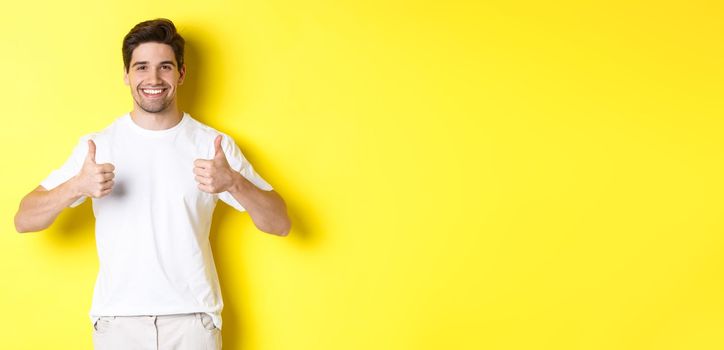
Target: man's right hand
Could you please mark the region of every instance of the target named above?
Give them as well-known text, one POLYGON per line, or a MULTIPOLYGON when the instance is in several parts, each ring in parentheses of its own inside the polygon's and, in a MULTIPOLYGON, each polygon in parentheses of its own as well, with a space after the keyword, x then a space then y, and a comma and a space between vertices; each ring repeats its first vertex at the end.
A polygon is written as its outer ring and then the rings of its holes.
POLYGON ((77 192, 84 196, 98 198, 108 195, 112 191, 114 174, 113 172, 115 168, 112 164, 108 163, 100 164, 96 164, 95 158, 96 150, 96 146, 93 140, 88 140, 88 153, 80 171, 74 178, 75 186, 77 192))

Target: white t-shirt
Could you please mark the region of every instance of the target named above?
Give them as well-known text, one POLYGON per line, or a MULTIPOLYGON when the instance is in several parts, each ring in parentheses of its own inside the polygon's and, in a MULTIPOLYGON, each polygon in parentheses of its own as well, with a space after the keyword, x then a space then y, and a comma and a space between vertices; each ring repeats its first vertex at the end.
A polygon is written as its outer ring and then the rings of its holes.
MULTIPOLYGON (((99 132, 83 135, 68 160, 40 183, 49 190, 67 181, 80 171, 88 150, 87 139, 93 139, 96 145, 96 163, 112 163, 115 167, 114 187, 110 195, 92 200, 96 224, 96 241, 99 260, 99 271, 95 285, 90 317, 93 324, 101 316, 157 315, 204 312, 209 314, 218 328, 222 326, 221 314, 223 303, 219 282, 208 238, 214 208, 218 198, 240 211, 246 211, 228 192, 209 194, 198 189, 193 171, 195 159, 212 159, 214 155, 214 140, 218 134, 222 134, 222 148, 231 167, 259 188, 268 191, 273 187, 259 176, 230 137, 198 121, 185 112, 181 121, 169 129, 155 131, 141 128, 126 114, 116 119, 111 125, 99 132)), ((84 196, 70 206, 74 207, 85 201, 84 196)))

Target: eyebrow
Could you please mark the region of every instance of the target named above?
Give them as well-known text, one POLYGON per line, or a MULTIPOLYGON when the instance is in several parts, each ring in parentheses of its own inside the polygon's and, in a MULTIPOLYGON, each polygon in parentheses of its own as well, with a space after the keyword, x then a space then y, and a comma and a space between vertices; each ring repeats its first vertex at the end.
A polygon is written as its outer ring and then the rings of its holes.
MULTIPOLYGON (((138 61, 134 63, 133 62, 132 67, 134 67, 137 65, 144 65, 150 63, 147 61, 138 61)), ((176 66, 174 62, 172 61, 164 61, 160 62, 161 65, 166 64, 170 64, 174 66, 174 67, 176 66)))

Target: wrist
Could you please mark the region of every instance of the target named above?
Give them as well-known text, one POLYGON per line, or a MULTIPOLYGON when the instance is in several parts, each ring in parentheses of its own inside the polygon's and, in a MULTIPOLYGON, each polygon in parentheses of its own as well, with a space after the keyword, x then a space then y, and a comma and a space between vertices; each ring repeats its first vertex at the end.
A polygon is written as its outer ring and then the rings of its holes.
POLYGON ((68 189, 72 197, 77 198, 81 197, 86 195, 82 192, 82 191, 79 185, 80 180, 79 179, 77 175, 73 177, 68 181, 68 189))
POLYGON ((248 189, 249 182, 239 172, 233 171, 232 174, 232 182, 227 191, 232 194, 236 193, 240 194, 246 192, 248 189))

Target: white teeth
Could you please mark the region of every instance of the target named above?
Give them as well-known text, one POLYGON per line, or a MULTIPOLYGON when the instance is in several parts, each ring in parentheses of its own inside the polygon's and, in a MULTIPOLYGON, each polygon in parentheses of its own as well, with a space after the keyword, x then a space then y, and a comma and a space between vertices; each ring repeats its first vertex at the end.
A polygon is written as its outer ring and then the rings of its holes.
POLYGON ((164 90, 158 89, 160 90, 144 90, 146 89, 142 90, 144 93, 149 94, 158 94, 162 92, 164 90))

